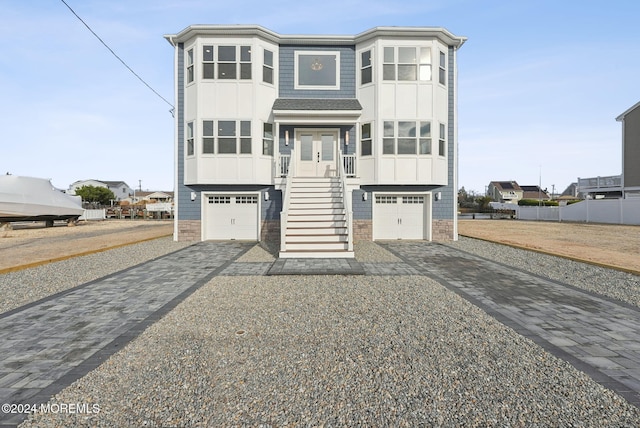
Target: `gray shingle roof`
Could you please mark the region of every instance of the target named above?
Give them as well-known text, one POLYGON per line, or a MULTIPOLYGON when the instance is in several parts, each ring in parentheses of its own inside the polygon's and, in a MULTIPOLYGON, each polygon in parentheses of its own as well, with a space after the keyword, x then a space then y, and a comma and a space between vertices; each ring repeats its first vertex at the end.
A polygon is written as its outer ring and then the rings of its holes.
POLYGON ((279 98, 274 101, 273 110, 300 110, 304 111, 313 110, 362 110, 362 106, 357 99, 301 99, 279 98))

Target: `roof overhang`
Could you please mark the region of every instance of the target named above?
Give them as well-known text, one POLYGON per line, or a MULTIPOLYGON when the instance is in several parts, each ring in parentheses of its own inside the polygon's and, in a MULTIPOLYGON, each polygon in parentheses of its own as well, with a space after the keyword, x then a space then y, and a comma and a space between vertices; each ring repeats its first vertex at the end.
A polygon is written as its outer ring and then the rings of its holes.
POLYGON ((224 37, 239 36, 255 36, 279 44, 318 45, 351 45, 379 37, 414 38, 435 38, 450 46, 459 48, 468 38, 454 35, 443 27, 375 27, 356 35, 282 35, 258 25, 192 25, 175 34, 168 34, 163 37, 174 46, 178 43, 186 42, 196 36, 224 37))
POLYGON ((616 121, 620 121, 624 120, 625 116, 637 108, 640 107, 640 102, 637 103, 628 109, 617 117, 616 116, 616 121))
POLYGON ((362 107, 357 99, 294 99, 280 98, 275 101, 272 109, 275 122, 284 122, 292 124, 318 124, 322 123, 341 124, 351 124, 358 120, 361 115, 362 107))

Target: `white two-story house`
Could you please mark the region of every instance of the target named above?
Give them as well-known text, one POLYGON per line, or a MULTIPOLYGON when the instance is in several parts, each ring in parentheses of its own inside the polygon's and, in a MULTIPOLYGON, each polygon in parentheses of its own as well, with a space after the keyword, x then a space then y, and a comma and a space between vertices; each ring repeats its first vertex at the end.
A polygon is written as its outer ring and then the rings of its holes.
POLYGON ((165 37, 175 49, 176 145, 176 209, 174 238, 178 240, 280 240, 280 257, 353 257, 353 241, 401 239, 434 240, 457 240, 457 51, 467 38, 452 35, 447 29, 428 27, 377 27, 356 35, 282 35, 256 25, 195 25, 165 37))

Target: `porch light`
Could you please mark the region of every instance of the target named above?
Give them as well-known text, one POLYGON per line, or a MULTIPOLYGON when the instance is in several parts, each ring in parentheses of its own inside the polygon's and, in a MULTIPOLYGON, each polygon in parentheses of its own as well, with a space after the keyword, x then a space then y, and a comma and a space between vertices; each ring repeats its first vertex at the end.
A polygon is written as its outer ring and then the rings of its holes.
POLYGON ((362 197, 363 201, 367 201, 367 192, 364 192, 362 197))
POLYGON ((287 129, 285 132, 285 145, 288 146, 289 144, 289 132, 287 129))
POLYGON ((348 145, 349 143, 349 131, 346 131, 345 134, 345 145, 348 145))

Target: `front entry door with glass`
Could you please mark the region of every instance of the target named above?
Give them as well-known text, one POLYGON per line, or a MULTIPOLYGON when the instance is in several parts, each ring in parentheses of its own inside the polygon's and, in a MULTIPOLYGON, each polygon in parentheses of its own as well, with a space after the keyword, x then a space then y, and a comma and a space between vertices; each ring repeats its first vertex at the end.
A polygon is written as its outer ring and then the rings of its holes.
POLYGON ((298 146, 295 150, 298 152, 297 167, 297 175, 304 177, 324 177, 337 176, 336 148, 337 148, 338 131, 333 130, 323 131, 317 131, 300 131, 297 136, 298 146))

